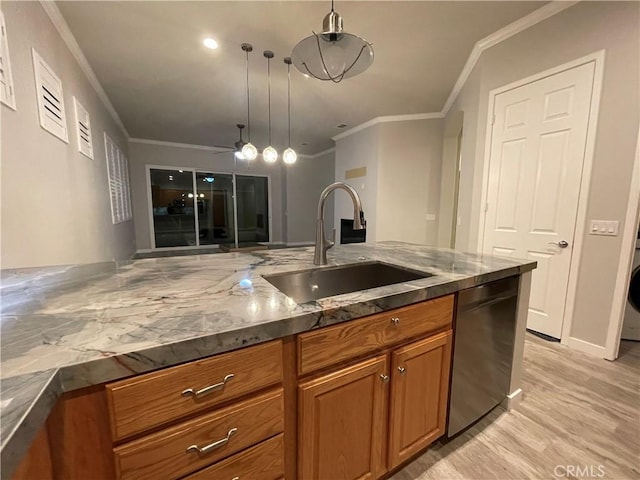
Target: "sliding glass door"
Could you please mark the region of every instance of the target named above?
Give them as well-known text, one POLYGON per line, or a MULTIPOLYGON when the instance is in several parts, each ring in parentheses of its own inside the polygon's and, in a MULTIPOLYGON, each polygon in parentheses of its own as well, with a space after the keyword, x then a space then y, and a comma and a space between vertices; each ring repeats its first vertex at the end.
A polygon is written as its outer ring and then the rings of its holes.
POLYGON ((211 245, 247 246, 261 242, 269 242, 270 238, 269 181, 268 177, 197 171, 182 169, 167 169, 154 167, 149 169, 153 223, 154 248, 177 247, 195 247, 211 245))
POLYGON ((241 245, 269 241, 268 178, 257 176, 250 176, 236 175, 236 184, 237 213, 238 231, 238 243, 241 245))
POLYGON ((192 172, 176 170, 150 169, 150 175, 153 221, 155 241, 155 247, 193 246, 197 245, 195 230, 196 222, 194 209, 193 178, 192 172))
POLYGON ((235 229, 233 199, 233 174, 221 174, 196 172, 196 187, 198 206, 199 245, 211 245, 231 243, 235 243, 235 229))

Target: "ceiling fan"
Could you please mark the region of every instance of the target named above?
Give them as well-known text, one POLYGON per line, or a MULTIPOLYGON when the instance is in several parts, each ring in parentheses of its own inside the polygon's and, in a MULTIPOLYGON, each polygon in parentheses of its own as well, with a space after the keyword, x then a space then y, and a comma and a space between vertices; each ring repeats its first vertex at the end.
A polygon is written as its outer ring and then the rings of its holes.
POLYGON ((220 146, 216 145, 217 148, 225 148, 229 150, 214 153, 214 155, 225 154, 233 151, 235 159, 244 159, 242 152, 242 148, 247 142, 243 141, 242 132, 245 127, 245 124, 238 124, 236 125, 239 130, 239 140, 235 141, 233 147, 229 146, 220 146))

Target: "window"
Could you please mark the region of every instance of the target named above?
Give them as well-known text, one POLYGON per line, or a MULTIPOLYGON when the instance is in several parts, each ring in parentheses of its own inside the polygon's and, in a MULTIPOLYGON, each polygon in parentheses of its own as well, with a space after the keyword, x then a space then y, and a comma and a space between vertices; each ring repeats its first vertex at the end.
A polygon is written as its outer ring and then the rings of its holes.
POLYGON ((0 10, 0 32, 1 36, 0 41, 0 101, 15 110, 16 109, 15 98, 9 54, 7 34, 4 16, 0 10))
POLYGON ((90 159, 93 159, 92 138, 90 124, 90 118, 87 111, 78 101, 75 96, 73 97, 75 114, 77 138, 79 151, 90 159))
POLYGON ((32 49, 39 115, 40 123, 41 127, 67 143, 68 139, 62 84, 59 78, 51 68, 39 55, 34 49, 32 49))
POLYGON ((105 132, 105 148, 108 174, 110 198, 113 224, 116 224, 131 220, 132 216, 132 211, 130 189, 130 183, 128 171, 128 161, 125 155, 105 132))

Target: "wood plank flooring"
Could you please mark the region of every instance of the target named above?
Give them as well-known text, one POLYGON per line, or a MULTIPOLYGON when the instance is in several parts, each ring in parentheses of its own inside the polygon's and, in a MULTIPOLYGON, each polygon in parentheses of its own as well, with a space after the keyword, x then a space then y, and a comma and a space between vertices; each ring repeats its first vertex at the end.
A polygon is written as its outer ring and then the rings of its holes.
POLYGON ((393 476, 392 480, 464 479, 469 480, 504 479, 601 478, 611 480, 640 479, 640 342, 622 341, 619 359, 613 362, 591 357, 561 345, 527 334, 524 356, 525 366, 523 382, 524 398, 517 411, 507 412, 498 407, 468 430, 447 443, 439 442, 423 455, 393 476))

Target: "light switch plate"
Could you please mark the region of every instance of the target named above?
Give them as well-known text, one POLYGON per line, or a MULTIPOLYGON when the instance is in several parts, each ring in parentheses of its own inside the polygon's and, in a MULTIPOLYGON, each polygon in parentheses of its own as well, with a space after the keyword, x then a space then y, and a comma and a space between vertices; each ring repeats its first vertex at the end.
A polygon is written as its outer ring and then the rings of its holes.
POLYGON ((436 215, 434 214, 426 214, 425 219, 427 221, 435 221, 436 219, 436 215))
POLYGON ((590 224, 590 229, 589 233, 592 235, 617 236, 619 227, 619 221, 593 220, 592 220, 590 224))

